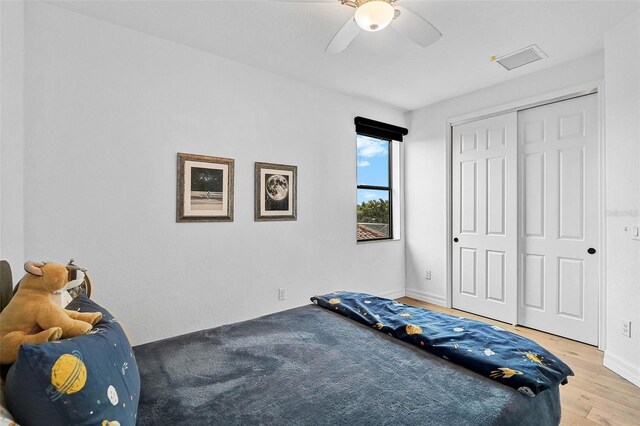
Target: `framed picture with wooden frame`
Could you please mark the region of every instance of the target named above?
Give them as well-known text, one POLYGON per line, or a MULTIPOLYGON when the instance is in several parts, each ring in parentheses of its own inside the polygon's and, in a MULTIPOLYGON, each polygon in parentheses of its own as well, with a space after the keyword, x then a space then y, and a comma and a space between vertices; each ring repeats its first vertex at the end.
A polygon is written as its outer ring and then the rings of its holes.
POLYGON ((297 166, 257 162, 255 164, 255 200, 254 221, 293 221, 297 220, 297 166))
POLYGON ((233 221, 234 209, 234 159, 181 153, 177 153, 177 189, 176 222, 198 222, 233 221))

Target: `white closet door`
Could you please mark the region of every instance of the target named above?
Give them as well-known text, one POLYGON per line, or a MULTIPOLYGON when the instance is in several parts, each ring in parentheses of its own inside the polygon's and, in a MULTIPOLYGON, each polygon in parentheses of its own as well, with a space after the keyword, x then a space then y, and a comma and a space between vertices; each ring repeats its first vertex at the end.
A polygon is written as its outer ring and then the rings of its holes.
POLYGON ((454 308, 515 324, 517 313, 517 168, 517 113, 513 112, 499 116, 460 125, 453 128, 453 265, 453 289, 452 300, 454 308))
POLYGON ((530 327, 595 345, 598 337, 598 299, 599 253, 589 254, 591 248, 599 251, 598 206, 599 172, 598 153, 597 99, 595 94, 518 112, 518 135, 520 159, 520 230, 520 301, 518 311, 518 323, 530 327))

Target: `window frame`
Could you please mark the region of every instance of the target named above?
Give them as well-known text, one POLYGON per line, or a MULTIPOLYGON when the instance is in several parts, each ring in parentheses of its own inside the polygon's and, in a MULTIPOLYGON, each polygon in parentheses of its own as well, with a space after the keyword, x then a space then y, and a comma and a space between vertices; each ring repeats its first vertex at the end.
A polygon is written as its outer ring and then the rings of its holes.
MULTIPOLYGON (((393 149, 392 140, 387 138, 378 137, 356 132, 356 136, 363 136, 387 142, 388 162, 387 166, 388 174, 388 186, 366 185, 362 185, 358 184, 357 171, 357 166, 356 168, 356 192, 361 189, 384 191, 388 191, 389 209, 389 231, 387 237, 363 239, 359 239, 356 231, 356 237, 357 243, 379 241, 394 240, 393 213, 393 149)), ((358 224, 357 211, 356 212, 356 229, 358 224)), ((356 210, 359 205, 360 204, 356 204, 356 210)), ((356 165, 357 165, 357 157, 356 159, 356 165)))

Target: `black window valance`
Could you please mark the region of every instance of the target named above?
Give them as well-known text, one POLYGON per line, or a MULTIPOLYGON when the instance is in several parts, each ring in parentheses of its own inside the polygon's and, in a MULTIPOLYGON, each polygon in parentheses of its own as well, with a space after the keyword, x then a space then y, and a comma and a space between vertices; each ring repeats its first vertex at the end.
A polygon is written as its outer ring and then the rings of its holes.
POLYGON ((403 141, 403 136, 408 135, 408 129, 361 117, 355 117, 354 121, 356 129, 356 133, 366 136, 389 140, 403 141))

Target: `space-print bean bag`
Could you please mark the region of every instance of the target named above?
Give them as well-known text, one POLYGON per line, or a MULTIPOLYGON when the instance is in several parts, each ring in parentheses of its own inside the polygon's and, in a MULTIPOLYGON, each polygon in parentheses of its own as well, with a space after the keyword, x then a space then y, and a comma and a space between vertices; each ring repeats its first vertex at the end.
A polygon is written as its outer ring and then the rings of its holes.
POLYGON ((36 425, 89 425, 116 426, 135 425, 140 391, 140 377, 131 346, 122 328, 111 314, 84 295, 80 295, 69 304, 66 309, 82 312, 102 311, 103 319, 97 323, 89 334, 38 345, 22 344, 17 360, 8 371, 6 382, 6 401, 9 409, 17 422, 23 426, 36 425))

